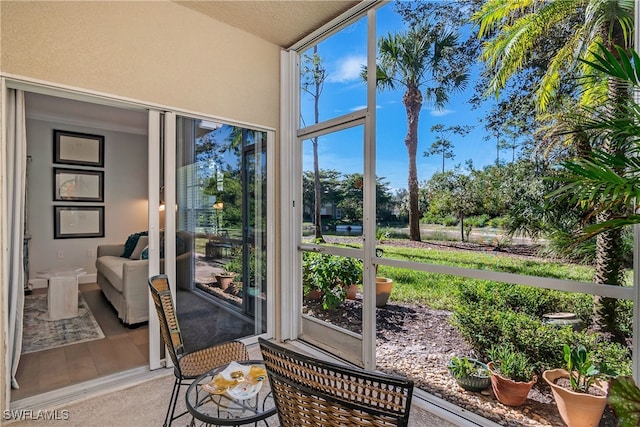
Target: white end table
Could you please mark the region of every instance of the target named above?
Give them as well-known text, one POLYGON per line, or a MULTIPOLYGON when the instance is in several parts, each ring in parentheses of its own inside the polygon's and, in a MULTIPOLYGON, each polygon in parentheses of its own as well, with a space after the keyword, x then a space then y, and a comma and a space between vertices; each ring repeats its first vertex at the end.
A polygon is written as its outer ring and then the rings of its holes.
POLYGON ((86 274, 83 268, 54 268, 44 271, 38 273, 38 277, 48 279, 48 320, 59 320, 78 316, 78 277, 86 274))

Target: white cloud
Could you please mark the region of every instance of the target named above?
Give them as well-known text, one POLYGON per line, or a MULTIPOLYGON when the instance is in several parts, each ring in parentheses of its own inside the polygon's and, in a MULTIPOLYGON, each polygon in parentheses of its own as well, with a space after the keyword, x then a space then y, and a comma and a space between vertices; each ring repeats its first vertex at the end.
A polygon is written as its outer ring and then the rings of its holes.
MULTIPOLYGON (((353 107, 348 110, 351 112, 353 112, 361 110, 367 108, 367 105, 360 105, 353 107)), ((383 107, 384 106, 378 105, 376 105, 376 109, 382 109, 383 107)))
POLYGON ((362 66, 366 64, 367 56, 349 56, 340 60, 336 65, 335 69, 329 73, 327 80, 331 82, 335 82, 342 83, 359 79, 362 66))
POLYGON ((447 109, 443 109, 441 110, 438 109, 434 110, 430 110, 429 114, 432 116, 439 117, 445 116, 448 115, 455 113, 455 111, 447 109))

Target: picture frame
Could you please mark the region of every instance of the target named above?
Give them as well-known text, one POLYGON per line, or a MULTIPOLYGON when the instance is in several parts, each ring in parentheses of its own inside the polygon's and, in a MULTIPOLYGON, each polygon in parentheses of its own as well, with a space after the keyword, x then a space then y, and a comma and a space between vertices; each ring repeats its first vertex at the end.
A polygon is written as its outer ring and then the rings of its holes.
POLYGON ((53 207, 54 211, 54 239, 83 238, 89 238, 104 237, 104 206, 64 206, 61 205, 53 207))
POLYGON ((54 163, 76 165, 99 167, 104 167, 104 136, 59 130, 54 130, 54 163))
POLYGON ((101 202, 104 202, 104 172, 102 171, 77 169, 53 168, 53 201, 101 202))

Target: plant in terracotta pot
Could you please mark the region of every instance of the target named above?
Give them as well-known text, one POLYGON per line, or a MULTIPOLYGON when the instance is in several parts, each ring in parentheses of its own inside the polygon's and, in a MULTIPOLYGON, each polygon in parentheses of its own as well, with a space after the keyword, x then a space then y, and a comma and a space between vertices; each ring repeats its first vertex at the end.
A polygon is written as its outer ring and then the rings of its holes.
POLYGON ((450 373, 456 380, 457 384, 466 390, 478 392, 483 390, 490 386, 490 376, 487 365, 473 358, 453 356, 448 365, 448 369, 450 373))
POLYGON ((505 343, 491 348, 489 354, 491 361, 487 364, 490 374, 492 389, 497 399, 502 403, 509 406, 520 406, 525 403, 529 392, 537 380, 533 367, 528 358, 525 354, 516 350, 512 344, 505 343))
POLYGON ((569 427, 598 426, 607 403, 607 389, 605 379, 616 374, 604 364, 597 365, 593 362, 590 354, 582 344, 572 348, 566 344, 563 347, 566 369, 554 369, 544 371, 542 377, 551 387, 561 418, 569 427))
POLYGON ((346 291, 339 280, 339 275, 341 268, 341 262, 339 257, 328 254, 305 252, 303 255, 303 290, 306 300, 321 299, 324 310, 333 310, 345 300, 346 291))
POLYGON ((348 299, 355 299, 358 288, 358 284, 362 282, 362 261, 356 258, 344 257, 339 258, 336 271, 336 281, 345 289, 345 297, 348 299))
POLYGON ((216 279, 220 288, 225 291, 233 281, 234 277, 235 277, 235 273, 224 270, 218 274, 216 274, 216 279))

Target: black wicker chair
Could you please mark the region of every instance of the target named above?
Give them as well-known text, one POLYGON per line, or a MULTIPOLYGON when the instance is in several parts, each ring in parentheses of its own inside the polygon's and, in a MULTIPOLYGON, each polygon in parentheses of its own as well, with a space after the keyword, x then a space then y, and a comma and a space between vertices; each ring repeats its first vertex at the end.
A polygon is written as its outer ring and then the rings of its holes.
POLYGON ((237 341, 232 341, 216 345, 189 353, 184 352, 183 341, 175 311, 174 305, 167 276, 163 274, 150 277, 149 282, 151 293, 160 323, 160 327, 163 340, 174 366, 175 381, 163 426, 167 427, 176 419, 186 414, 186 411, 174 416, 175 409, 181 385, 189 385, 193 379, 215 368, 233 361, 249 360, 248 352, 244 343, 237 341))
POLYGON ((261 338, 259 342, 280 421, 282 427, 393 426, 407 426, 414 384, 411 380, 322 361, 290 350, 261 338))

